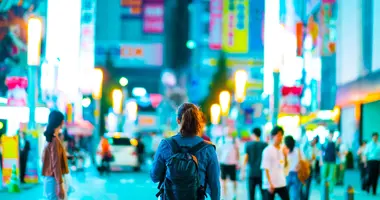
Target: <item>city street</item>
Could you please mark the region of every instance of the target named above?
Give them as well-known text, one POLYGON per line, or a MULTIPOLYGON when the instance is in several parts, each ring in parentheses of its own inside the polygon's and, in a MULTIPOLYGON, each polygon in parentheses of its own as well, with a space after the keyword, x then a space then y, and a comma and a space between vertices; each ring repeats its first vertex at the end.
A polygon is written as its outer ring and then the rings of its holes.
MULTIPOLYGON (((98 177, 95 172, 90 172, 73 174, 73 184, 76 190, 73 194, 69 196, 69 200, 107 200, 140 199, 144 200, 147 199, 155 199, 155 195, 157 191, 155 184, 152 183, 147 172, 137 173, 132 172, 114 173, 109 177, 98 177)), ((32 188, 23 191, 19 194, 11 194, 4 192, 0 192, 0 199, 9 200, 38 200, 43 199, 42 194, 42 183, 32 188)), ((354 185, 356 192, 355 199, 360 200, 372 200, 379 199, 371 195, 368 195, 358 190, 359 186, 359 176, 357 171, 349 171, 346 175, 346 183, 350 183, 354 185)), ((238 200, 247 200, 245 182, 241 181, 239 189, 239 193, 238 200)), ((345 199, 345 193, 343 187, 336 187, 334 199, 339 200, 345 199)), ((320 198, 319 186, 314 186, 310 200, 319 200, 320 198)))

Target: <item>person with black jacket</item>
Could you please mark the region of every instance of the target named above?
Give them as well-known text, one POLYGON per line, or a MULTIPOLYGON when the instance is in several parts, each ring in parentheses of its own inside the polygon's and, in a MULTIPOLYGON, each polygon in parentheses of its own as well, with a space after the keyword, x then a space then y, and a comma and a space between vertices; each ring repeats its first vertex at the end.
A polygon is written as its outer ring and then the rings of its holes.
POLYGON ((19 134, 20 138, 19 144, 20 144, 19 148, 20 152, 19 151, 20 157, 20 179, 21 183, 25 183, 25 177, 27 166, 28 155, 30 150, 30 142, 25 138, 25 134, 24 132, 20 132, 19 134))

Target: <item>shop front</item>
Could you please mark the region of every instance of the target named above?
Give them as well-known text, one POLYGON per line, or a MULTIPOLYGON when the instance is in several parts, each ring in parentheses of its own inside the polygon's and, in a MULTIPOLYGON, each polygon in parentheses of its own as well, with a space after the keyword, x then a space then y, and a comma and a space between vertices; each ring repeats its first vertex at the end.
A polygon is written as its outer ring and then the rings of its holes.
POLYGON ((366 76, 349 83, 342 86, 338 87, 337 94, 336 105, 340 107, 342 111, 340 118, 341 123, 340 128, 342 135, 349 135, 345 138, 352 138, 350 139, 357 142, 352 145, 359 145, 363 141, 367 141, 371 139, 371 134, 374 132, 380 132, 380 124, 376 123, 376 121, 380 116, 380 70, 369 74, 366 76))

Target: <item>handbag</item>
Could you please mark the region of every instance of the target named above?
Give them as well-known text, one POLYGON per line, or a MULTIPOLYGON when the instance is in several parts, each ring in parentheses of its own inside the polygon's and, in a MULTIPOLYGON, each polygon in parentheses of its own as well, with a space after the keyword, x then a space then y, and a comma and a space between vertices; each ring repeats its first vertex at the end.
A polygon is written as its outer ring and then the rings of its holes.
POLYGON ((302 158, 300 151, 299 149, 298 151, 298 155, 299 161, 297 167, 297 169, 298 179, 302 182, 300 183, 305 184, 308 179, 309 179, 311 171, 310 170, 310 163, 302 158))

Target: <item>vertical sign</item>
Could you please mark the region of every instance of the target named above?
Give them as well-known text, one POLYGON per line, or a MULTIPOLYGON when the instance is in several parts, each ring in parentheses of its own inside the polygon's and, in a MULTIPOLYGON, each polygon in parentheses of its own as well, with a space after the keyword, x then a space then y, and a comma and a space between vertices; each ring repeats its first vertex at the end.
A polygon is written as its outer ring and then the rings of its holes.
POLYGON ((18 136, 16 136, 8 137, 4 135, 1 137, 2 151, 2 185, 5 186, 8 184, 11 178, 13 165, 14 166, 16 166, 16 173, 18 176, 19 172, 19 146, 18 136))
POLYGON ((228 53, 248 53, 248 48, 249 40, 248 42, 249 34, 249 0, 224 0, 223 9, 223 21, 226 23, 223 23, 223 35, 222 39, 223 41, 222 46, 224 50, 228 53))
POLYGON ((122 8, 122 11, 121 18, 140 17, 141 17, 142 12, 142 8, 143 0, 120 0, 120 4, 122 8))
POLYGON ((209 45, 210 49, 216 50, 220 50, 222 46, 222 28, 223 8, 223 0, 210 0, 210 16, 209 35, 209 45))
POLYGON ((163 2, 159 3, 160 2, 153 3, 149 3, 149 1, 144 3, 143 10, 143 31, 146 33, 162 33, 164 30, 164 7, 163 2))
MULTIPOLYGON (((86 75, 90 69, 91 71, 94 67, 94 59, 95 49, 94 45, 95 41, 94 35, 95 29, 95 14, 96 10, 95 8, 96 4, 96 0, 82 0, 81 9, 81 14, 80 37, 79 61, 80 72, 86 75)), ((81 90, 86 92, 91 91, 91 86, 87 80, 83 79, 80 86, 81 90)))

